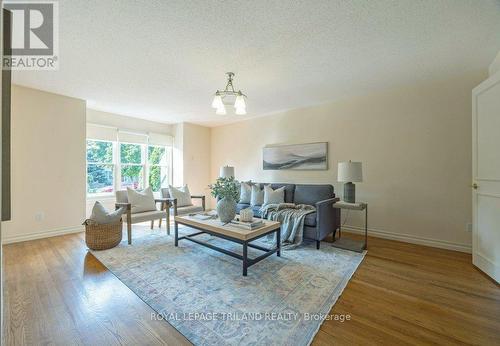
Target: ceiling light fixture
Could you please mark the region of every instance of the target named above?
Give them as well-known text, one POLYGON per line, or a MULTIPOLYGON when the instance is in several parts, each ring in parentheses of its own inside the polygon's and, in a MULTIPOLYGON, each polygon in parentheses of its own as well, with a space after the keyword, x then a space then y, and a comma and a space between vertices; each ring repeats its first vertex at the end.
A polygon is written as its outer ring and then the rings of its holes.
POLYGON ((233 104, 235 109, 235 114, 240 115, 246 115, 246 103, 245 101, 246 95, 241 92, 241 90, 235 91, 233 86, 233 82, 234 72, 227 72, 227 83, 225 89, 222 91, 217 90, 214 96, 212 104, 212 108, 216 108, 216 114, 221 115, 226 115, 226 105, 230 105, 233 104))

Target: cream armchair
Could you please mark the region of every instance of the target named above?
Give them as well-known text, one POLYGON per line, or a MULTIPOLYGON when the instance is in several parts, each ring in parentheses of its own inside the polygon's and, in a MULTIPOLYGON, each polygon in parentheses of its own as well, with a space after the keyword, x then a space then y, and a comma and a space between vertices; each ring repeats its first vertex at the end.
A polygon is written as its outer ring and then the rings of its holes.
POLYGON ((179 207, 177 203, 177 199, 171 197, 168 188, 161 188, 161 197, 169 202, 169 208, 172 207, 174 216, 205 211, 205 195, 191 195, 191 199, 201 199, 201 206, 193 205, 179 207))
POLYGON ((131 205, 128 200, 128 195, 126 190, 122 190, 120 191, 116 191, 116 199, 115 208, 117 209, 123 206, 127 207, 126 208, 126 217, 124 221, 127 225, 128 244, 131 244, 132 240, 132 224, 144 222, 151 221, 151 230, 154 226, 154 220, 159 220, 159 228, 161 228, 162 220, 164 217, 166 220, 166 226, 167 234, 170 234, 170 219, 168 211, 170 207, 170 203, 168 199, 164 198, 155 199, 155 202, 160 204, 160 209, 156 210, 136 213, 131 213, 131 205))

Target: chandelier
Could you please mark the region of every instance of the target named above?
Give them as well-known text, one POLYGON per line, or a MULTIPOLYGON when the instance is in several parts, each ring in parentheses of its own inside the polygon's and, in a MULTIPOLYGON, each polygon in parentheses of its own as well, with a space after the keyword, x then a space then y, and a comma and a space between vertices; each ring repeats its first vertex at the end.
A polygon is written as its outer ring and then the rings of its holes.
POLYGON ((216 109, 216 114, 221 115, 226 115, 226 105, 233 105, 235 109, 235 114, 240 115, 246 115, 246 105, 245 100, 246 96, 240 90, 236 91, 233 86, 233 82, 234 72, 227 72, 227 83, 225 89, 222 91, 217 90, 212 103, 212 107, 216 109))

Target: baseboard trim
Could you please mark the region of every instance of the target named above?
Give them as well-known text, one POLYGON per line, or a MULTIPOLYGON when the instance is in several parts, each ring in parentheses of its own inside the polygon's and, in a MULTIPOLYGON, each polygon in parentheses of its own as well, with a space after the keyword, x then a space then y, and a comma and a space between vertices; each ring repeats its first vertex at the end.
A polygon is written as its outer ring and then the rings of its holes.
POLYGON ((494 263, 484 256, 476 252, 473 256, 473 263, 476 267, 487 275, 494 280, 498 284, 500 284, 500 267, 494 263))
POLYGON ((80 225, 78 226, 61 228, 50 230, 43 231, 20 235, 12 236, 5 236, 2 240, 2 244, 8 244, 26 241, 39 239, 51 237, 68 234, 81 232, 84 231, 84 226, 80 225))
MULTIPOLYGON (((472 247, 471 245, 455 243, 439 240, 428 238, 414 236, 412 235, 396 233, 378 229, 368 228, 368 235, 370 236, 392 240, 433 247, 463 252, 468 253, 472 253, 472 247)), ((361 227, 348 225, 342 226, 342 231, 346 231, 358 234, 364 234, 365 229, 361 227)))

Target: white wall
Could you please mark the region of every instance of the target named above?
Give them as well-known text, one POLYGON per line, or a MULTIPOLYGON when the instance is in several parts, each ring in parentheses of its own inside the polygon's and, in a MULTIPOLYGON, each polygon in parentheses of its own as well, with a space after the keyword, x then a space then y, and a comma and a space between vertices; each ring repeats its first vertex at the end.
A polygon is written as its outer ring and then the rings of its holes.
POLYGON ((14 85, 12 91, 12 220, 2 223, 3 242, 18 241, 82 230, 81 224, 85 217, 85 134, 86 130, 85 115, 86 101, 14 85))
MULTIPOLYGON (((174 155, 174 185, 177 186, 187 184, 192 195, 204 195, 209 196, 208 186, 210 182, 211 140, 211 129, 206 127, 189 123, 180 123, 175 126, 174 155)), ((210 207, 210 199, 207 197, 207 207, 210 207)), ((197 203, 200 201, 195 199, 193 202, 197 203)))
POLYGON ((173 186, 182 186, 184 183, 184 152, 183 154, 184 140, 184 123, 180 123, 175 125, 174 143, 173 154, 173 163, 174 167, 173 174, 173 186))
MULTIPOLYGON (((336 162, 350 159, 363 162, 365 182, 357 184, 357 200, 369 202, 369 226, 373 234, 413 242, 465 251, 470 251, 471 234, 465 231, 472 218, 470 193, 471 173, 471 89, 486 78, 486 71, 476 71, 447 80, 383 91, 313 107, 294 110, 211 129, 211 177, 215 180, 220 166, 226 164, 235 166, 237 179, 265 182, 322 183, 334 184, 337 194, 342 191, 342 185, 336 182, 336 162), (329 143, 329 171, 263 171, 262 166, 262 148, 267 144, 304 143, 324 141, 329 143)), ((351 213, 347 224, 356 227, 362 226, 362 217, 357 213, 351 213)))
MULTIPOLYGON (((211 132, 210 128, 205 127, 188 123, 184 123, 183 140, 183 178, 184 184, 188 184, 190 191, 193 195, 205 195, 208 197, 209 193, 208 185, 210 184, 210 173, 211 151, 211 132)), ((207 197, 207 203, 210 204, 209 200, 207 197)))
POLYGON ((145 120, 111 113, 94 110, 87 108, 87 122, 102 125, 114 127, 121 129, 127 129, 132 131, 148 133, 149 132, 172 135, 174 134, 174 126, 169 124, 162 123, 145 120))
POLYGON ((489 76, 491 76, 499 71, 500 71, 500 53, 499 51, 491 65, 490 63, 489 70, 489 76))

